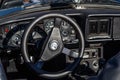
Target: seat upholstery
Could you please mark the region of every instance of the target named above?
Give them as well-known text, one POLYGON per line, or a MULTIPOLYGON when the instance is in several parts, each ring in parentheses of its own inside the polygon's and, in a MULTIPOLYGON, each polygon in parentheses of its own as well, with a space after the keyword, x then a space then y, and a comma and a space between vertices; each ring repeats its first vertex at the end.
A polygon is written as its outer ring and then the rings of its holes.
POLYGON ((120 52, 115 56, 113 57, 109 60, 108 61, 103 69, 97 77, 92 77, 87 80, 120 80, 120 52))

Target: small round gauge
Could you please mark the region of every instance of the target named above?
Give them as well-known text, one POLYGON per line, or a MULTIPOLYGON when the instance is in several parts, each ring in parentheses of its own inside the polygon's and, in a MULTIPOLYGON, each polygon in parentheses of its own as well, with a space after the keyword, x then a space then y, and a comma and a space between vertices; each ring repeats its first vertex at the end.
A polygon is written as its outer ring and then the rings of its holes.
POLYGON ((22 35, 24 31, 25 30, 21 30, 19 31, 18 31, 12 36, 8 42, 8 45, 11 46, 16 46, 14 47, 18 46, 16 47, 20 46, 22 37, 22 35))
POLYGON ((45 23, 44 26, 46 32, 49 33, 54 26, 54 20, 52 19, 50 19, 44 22, 45 23))
POLYGON ((11 41, 12 45, 17 46, 19 46, 21 43, 21 36, 19 34, 15 34, 11 39, 11 41))

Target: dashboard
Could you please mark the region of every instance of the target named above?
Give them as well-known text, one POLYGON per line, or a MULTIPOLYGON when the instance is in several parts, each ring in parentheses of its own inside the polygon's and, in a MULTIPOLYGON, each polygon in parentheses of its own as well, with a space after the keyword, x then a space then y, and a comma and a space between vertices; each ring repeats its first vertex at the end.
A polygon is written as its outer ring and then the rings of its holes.
MULTIPOLYGON (((31 10, 25 10, 23 14, 22 12, 15 15, 12 15, 6 18, 5 20, 6 17, 0 19, 0 46, 1 48, 10 49, 10 47, 19 47, 19 49, 20 49, 24 32, 31 23, 33 21, 40 16, 44 15, 42 14, 54 13, 58 13, 63 14, 70 17, 71 18, 77 23, 82 31, 84 37, 85 43, 85 48, 83 58, 81 62, 80 62, 78 66, 79 66, 76 70, 76 75, 79 75, 83 77, 88 76, 93 76, 97 74, 102 66, 103 63, 102 63, 101 59, 107 59, 111 57, 109 56, 111 53, 112 56, 115 55, 111 52, 114 52, 113 48, 111 49, 110 47, 112 46, 108 46, 110 45, 115 46, 117 46, 113 44, 115 43, 119 46, 120 45, 116 42, 120 40, 120 26, 119 28, 120 22, 120 11, 117 9, 99 9, 93 8, 87 9, 83 8, 85 9, 66 9, 56 10, 42 11, 44 12, 38 11, 35 12, 31 10), (106 53, 110 53, 110 54, 108 54, 106 53)), ((63 43, 67 44, 65 45, 71 48, 75 47, 76 48, 72 50, 78 52, 77 49, 77 48, 79 48, 74 46, 78 45, 78 38, 74 28, 67 22, 63 20, 62 20, 60 24, 60 31, 63 43)), ((48 19, 46 19, 40 22, 35 25, 36 27, 33 32, 32 31, 30 38, 32 42, 32 40, 37 44, 38 44, 38 40, 41 39, 43 35, 47 35, 50 33, 54 26, 54 19, 52 18, 48 19), (42 30, 46 31, 44 32, 40 31, 42 30), (39 34, 44 33, 41 35, 39 34), (39 27, 40 29, 37 28, 39 27)), ((118 47, 115 49, 116 53, 119 49, 118 47)))

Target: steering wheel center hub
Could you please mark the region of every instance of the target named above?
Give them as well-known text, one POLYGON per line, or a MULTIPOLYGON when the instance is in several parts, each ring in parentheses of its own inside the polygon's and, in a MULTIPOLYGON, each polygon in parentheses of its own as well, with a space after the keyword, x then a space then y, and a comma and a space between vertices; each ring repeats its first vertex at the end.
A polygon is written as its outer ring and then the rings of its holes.
POLYGON ((59 42, 56 40, 52 40, 49 44, 49 49, 53 51, 56 51, 57 50, 59 46, 59 42))

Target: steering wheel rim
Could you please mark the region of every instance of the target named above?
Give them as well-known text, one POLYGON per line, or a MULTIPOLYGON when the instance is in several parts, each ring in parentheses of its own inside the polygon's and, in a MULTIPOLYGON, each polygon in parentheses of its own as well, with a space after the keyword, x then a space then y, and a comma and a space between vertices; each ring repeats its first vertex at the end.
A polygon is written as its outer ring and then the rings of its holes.
POLYGON ((60 14, 47 14, 45 15, 44 15, 40 17, 31 23, 29 27, 25 30, 22 41, 22 49, 23 57, 25 61, 26 62, 28 67, 32 69, 32 71, 33 71, 39 75, 37 76, 41 76, 47 78, 58 78, 63 77, 67 75, 72 72, 79 63, 83 55, 84 47, 84 40, 82 32, 80 28, 70 17, 60 14), (74 25, 76 30, 77 30, 79 34, 78 34, 80 38, 81 42, 81 48, 79 52, 80 52, 80 54, 78 58, 76 58, 76 60, 74 64, 69 68, 68 67, 65 71, 57 73, 51 73, 53 74, 49 73, 48 73, 42 70, 39 70, 39 71, 35 68, 34 67, 33 63, 31 61, 28 56, 28 52, 26 51, 27 49, 26 42, 27 44, 28 35, 32 29, 35 24, 40 21, 47 18, 51 18, 52 17, 56 17, 61 18, 65 20, 69 20, 67 21, 69 22, 73 25, 74 25))

